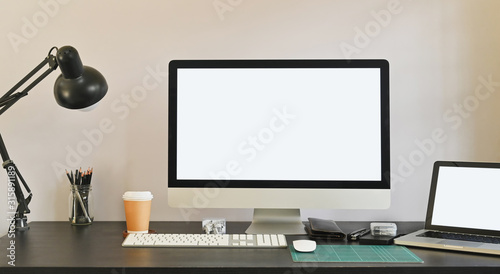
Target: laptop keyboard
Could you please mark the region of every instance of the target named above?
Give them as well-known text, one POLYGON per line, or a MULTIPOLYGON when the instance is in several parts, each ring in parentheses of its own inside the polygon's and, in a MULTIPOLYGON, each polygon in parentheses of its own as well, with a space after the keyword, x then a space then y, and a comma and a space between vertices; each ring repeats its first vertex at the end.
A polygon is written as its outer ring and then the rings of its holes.
POLYGON ((443 239, 460 240, 485 243, 500 244, 500 237, 486 236, 477 235, 465 234, 453 233, 445 232, 431 231, 427 231, 423 233, 416 236, 419 237, 439 238, 443 239))

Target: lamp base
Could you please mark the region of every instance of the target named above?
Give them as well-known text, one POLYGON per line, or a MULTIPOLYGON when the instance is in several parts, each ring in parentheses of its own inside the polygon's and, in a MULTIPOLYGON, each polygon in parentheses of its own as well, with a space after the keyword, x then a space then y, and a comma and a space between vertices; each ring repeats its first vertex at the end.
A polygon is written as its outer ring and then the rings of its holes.
POLYGON ((29 230, 30 227, 29 226, 27 222, 27 217, 25 216, 21 217, 23 218, 17 217, 16 218, 16 231, 24 231, 29 230))

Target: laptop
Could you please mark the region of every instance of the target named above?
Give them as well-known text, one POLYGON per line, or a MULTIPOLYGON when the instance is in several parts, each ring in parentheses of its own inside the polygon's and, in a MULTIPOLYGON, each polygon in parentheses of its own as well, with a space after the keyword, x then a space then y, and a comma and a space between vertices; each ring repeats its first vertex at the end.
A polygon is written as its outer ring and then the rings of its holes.
POLYGON ((429 200, 424 229, 394 239, 395 244, 402 245, 482 253, 500 255, 500 163, 436 161, 433 170, 429 200))

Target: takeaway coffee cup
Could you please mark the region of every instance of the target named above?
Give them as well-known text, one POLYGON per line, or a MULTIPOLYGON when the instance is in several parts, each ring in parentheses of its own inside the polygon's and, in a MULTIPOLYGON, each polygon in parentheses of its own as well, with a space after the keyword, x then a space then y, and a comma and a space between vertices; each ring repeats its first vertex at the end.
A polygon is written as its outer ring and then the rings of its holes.
POLYGON ((149 225, 151 208, 151 203, 153 196, 150 191, 127 191, 123 196, 127 229, 127 233, 148 233, 149 229, 149 225))

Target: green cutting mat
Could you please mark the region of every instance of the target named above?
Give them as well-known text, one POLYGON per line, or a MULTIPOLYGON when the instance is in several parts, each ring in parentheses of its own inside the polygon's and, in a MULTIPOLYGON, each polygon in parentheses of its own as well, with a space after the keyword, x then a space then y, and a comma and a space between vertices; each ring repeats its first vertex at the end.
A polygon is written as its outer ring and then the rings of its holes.
POLYGON ((315 252, 306 253, 296 252, 291 244, 289 247, 294 262, 382 262, 405 263, 423 263, 422 260, 404 246, 390 245, 317 245, 315 252))

